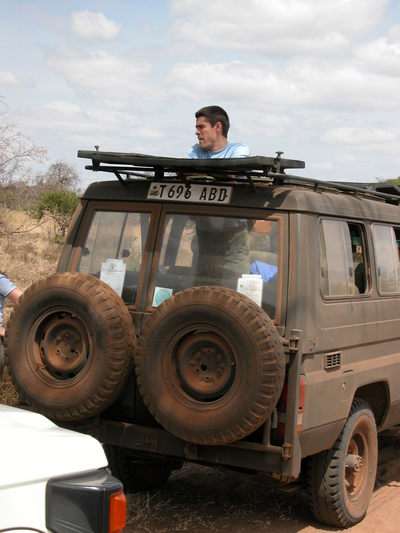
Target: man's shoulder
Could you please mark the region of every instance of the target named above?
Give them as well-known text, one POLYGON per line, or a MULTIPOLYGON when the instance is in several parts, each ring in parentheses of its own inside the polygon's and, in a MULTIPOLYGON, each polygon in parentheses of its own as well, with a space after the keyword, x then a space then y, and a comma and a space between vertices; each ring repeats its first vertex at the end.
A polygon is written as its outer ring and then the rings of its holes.
POLYGON ((187 153, 187 158, 191 159, 195 159, 202 158, 201 152, 203 152, 200 148, 199 144, 194 144, 187 153))
POLYGON ((249 146, 243 143, 229 143, 226 147, 226 153, 225 157, 231 157, 229 158, 240 157, 246 157, 250 156, 250 151, 249 146))
POLYGON ((231 143, 232 149, 235 154, 236 155, 244 157, 250 156, 250 150, 248 145, 243 143, 231 143))

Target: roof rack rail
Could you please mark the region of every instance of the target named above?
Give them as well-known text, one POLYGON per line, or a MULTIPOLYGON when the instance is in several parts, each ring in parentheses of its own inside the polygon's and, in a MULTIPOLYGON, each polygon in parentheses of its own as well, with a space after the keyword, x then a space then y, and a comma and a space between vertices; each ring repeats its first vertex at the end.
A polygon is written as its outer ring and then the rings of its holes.
POLYGON ((388 203, 394 203, 398 205, 400 197, 400 186, 394 183, 386 182, 332 182, 335 183, 339 183, 347 185, 351 187, 356 187, 379 193, 385 194, 391 197, 393 201, 388 203))
POLYGON ((84 167, 89 170, 114 173, 120 181, 124 181, 121 175, 125 175, 127 180, 131 180, 132 176, 141 178, 161 180, 174 174, 180 178, 195 178, 195 174, 201 174, 196 178, 225 179, 241 179, 246 178, 251 182, 253 177, 272 177, 276 174, 284 173, 285 169, 302 168, 306 167, 304 161, 285 159, 281 157, 284 152, 276 152, 276 157, 255 156, 243 158, 215 159, 197 159, 162 157, 137 153, 127 153, 78 150, 78 158, 92 159, 92 164, 84 167))
POLYGON ((84 167, 89 170, 113 173, 124 186, 134 179, 142 179, 150 181, 175 180, 204 182, 211 181, 216 182, 237 181, 242 183, 246 178, 255 192, 255 181, 266 181, 272 185, 287 184, 311 187, 316 191, 329 189, 346 193, 358 197, 365 197, 393 204, 400 205, 400 187, 392 184, 325 181, 293 175, 284 173, 286 169, 305 168, 305 161, 282 159, 283 152, 276 152, 276 157, 255 156, 243 158, 209 159, 196 159, 164 157, 138 153, 104 152, 97 150, 93 151, 79 150, 77 154, 79 158, 91 159, 92 164, 84 167))

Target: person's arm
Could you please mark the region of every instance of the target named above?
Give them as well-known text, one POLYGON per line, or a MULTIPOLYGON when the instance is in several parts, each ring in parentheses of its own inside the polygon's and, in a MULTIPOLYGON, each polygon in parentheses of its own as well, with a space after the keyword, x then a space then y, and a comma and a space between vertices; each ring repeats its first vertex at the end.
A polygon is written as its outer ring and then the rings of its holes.
MULTIPOLYGON (((6 297, 14 304, 16 304, 22 294, 22 292, 20 289, 16 288, 9 293, 8 293, 6 297)), ((4 326, 0 326, 0 337, 4 337, 5 333, 5 329, 4 326)))
POLYGON ((10 292, 11 293, 7 294, 7 298, 11 300, 11 302, 15 304, 17 303, 19 298, 22 294, 22 292, 20 289, 16 288, 10 292))

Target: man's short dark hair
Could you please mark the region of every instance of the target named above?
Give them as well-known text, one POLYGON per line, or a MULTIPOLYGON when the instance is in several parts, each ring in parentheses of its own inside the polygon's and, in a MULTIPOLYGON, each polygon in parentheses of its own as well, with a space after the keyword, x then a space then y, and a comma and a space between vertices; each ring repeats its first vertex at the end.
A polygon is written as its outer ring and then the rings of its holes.
POLYGON ((211 105, 213 106, 207 106, 200 109, 195 113, 195 118, 204 117, 210 122, 211 126, 214 126, 217 122, 221 122, 222 126, 222 132, 223 136, 227 138, 230 125, 229 119, 228 115, 224 109, 219 106, 211 105))

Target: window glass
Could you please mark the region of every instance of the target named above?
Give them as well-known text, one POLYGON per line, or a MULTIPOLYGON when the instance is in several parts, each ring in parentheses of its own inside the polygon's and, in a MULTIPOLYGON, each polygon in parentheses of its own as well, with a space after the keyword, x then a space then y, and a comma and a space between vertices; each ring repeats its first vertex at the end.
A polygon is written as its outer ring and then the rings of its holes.
POLYGON ((321 285, 323 296, 351 296, 364 293, 368 290, 368 285, 364 234, 360 225, 332 219, 323 219, 320 224, 321 278, 321 285))
POLYGON ((387 293, 400 292, 399 250, 398 241, 399 231, 390 226, 377 224, 373 224, 372 229, 373 241, 376 264, 378 291, 381 293, 387 293))
POLYGON ((354 275, 354 281, 356 288, 356 293, 362 294, 366 293, 370 286, 367 265, 367 253, 365 241, 364 232, 361 225, 355 224, 348 224, 350 234, 352 251, 352 256, 354 275))
POLYGON ((247 219, 196 215, 170 214, 166 218, 160 254, 153 305, 158 305, 167 297, 179 290, 199 285, 217 285, 231 288, 247 295, 264 308, 271 316, 275 316, 278 273, 278 220, 253 220, 247 219))
POLYGON ((77 270, 97 276, 113 286, 127 304, 134 303, 137 293, 138 280, 143 259, 144 250, 150 219, 150 213, 138 213, 118 212, 96 211, 92 220, 87 237, 82 249, 77 270))

